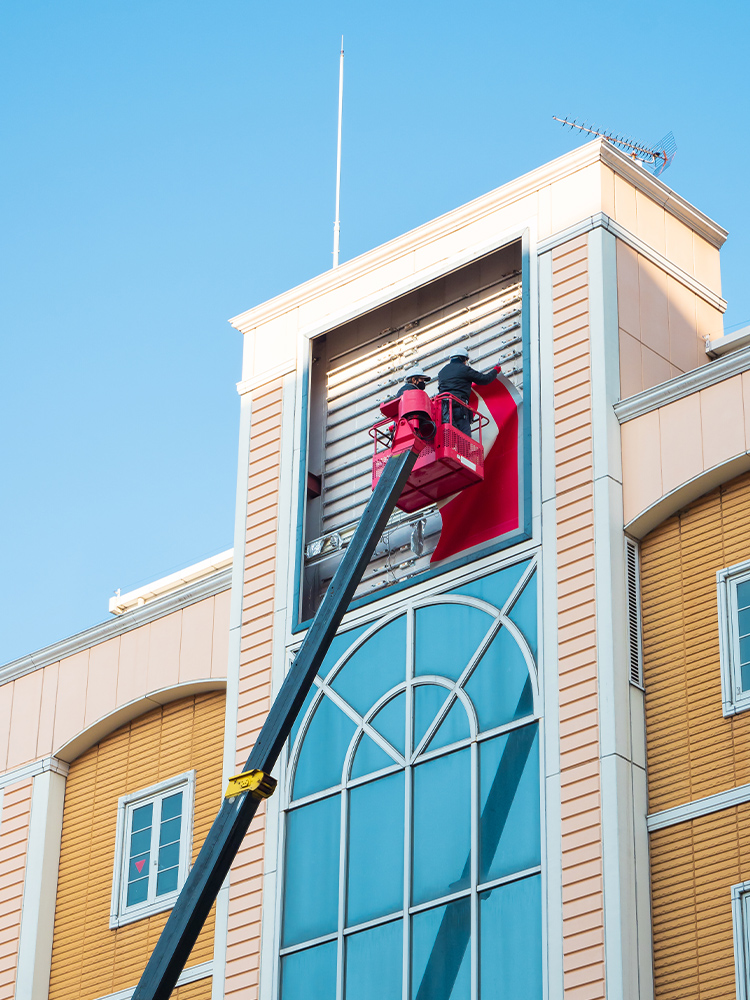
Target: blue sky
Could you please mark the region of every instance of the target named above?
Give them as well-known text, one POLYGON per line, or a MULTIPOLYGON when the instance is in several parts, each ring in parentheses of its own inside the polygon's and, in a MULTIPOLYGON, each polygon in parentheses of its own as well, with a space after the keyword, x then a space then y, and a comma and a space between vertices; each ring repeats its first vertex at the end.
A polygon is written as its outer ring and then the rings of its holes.
POLYGON ((0 362, 2 373, 0 663, 107 619, 108 597, 231 547, 237 447, 241 342, 226 319, 331 266, 339 38, 345 34, 346 62, 341 254, 343 262, 562 154, 585 140, 552 122, 552 113, 585 118, 649 142, 673 130, 679 152, 664 181, 730 231, 722 263, 727 330, 750 324, 750 213, 747 196, 747 42, 750 17, 745 4, 541 2, 531 5, 474 2, 262 3, 257 0, 4 0, 0 8, 0 240, 0 362))

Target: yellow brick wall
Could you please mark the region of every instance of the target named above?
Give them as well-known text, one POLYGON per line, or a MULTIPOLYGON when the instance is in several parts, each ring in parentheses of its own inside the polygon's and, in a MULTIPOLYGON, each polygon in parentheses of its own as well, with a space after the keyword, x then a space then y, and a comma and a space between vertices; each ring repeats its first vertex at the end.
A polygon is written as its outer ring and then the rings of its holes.
MULTIPOLYGON (((667 520, 644 539, 641 548, 641 579, 649 812, 660 811, 750 782, 750 712, 725 719, 722 714, 716 571, 750 558, 750 475, 744 475, 711 492, 667 520)), ((685 997, 716 1000, 736 999, 731 902, 731 885, 750 879, 750 802, 659 830, 650 835, 655 988, 657 1000, 681 1000, 685 997)))
MULTIPOLYGON (((112 930, 109 926, 118 798, 194 768, 196 773, 193 839, 194 860, 220 805, 222 792, 222 758, 225 700, 223 692, 184 698, 146 714, 117 730, 73 762, 67 779, 51 971, 50 1000, 91 1000, 136 985, 168 916, 168 911, 112 930)), ((187 963, 189 967, 213 958, 214 913, 213 909, 187 963)), ((206 997, 206 980, 180 988, 179 995, 183 1000, 206 997)))
POLYGON ((738 478, 703 497, 663 523, 643 541, 641 548, 641 579, 648 760, 649 812, 654 812, 750 782, 750 712, 725 719, 722 714, 716 575, 718 570, 750 558, 750 474, 738 478))

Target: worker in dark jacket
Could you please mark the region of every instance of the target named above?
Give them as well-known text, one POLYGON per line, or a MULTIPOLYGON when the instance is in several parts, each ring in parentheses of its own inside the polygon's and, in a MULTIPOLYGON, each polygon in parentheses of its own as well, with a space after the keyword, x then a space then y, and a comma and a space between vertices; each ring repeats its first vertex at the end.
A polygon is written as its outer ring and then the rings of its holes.
MULTIPOLYGON (((441 369, 438 375, 438 394, 448 392, 467 404, 469 403, 472 384, 487 385, 495 379, 500 371, 500 365, 495 365, 489 372, 481 373, 468 365, 468 351, 464 346, 453 350, 448 364, 441 369)), ((453 402, 453 424, 464 434, 471 435, 471 411, 453 402)), ((448 401, 443 401, 443 421, 448 420, 448 401)))
POLYGON ((427 383, 432 381, 432 377, 426 374, 420 365, 415 365, 406 371, 404 377, 404 382, 397 391, 396 398, 400 397, 406 391, 412 389, 418 389, 424 391, 427 383))

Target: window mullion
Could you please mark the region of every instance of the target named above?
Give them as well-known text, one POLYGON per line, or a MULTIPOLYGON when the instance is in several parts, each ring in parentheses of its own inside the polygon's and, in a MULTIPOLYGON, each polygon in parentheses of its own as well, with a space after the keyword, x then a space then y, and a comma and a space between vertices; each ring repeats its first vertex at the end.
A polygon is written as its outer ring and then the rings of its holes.
POLYGON ((732 651, 730 659, 731 667, 732 696, 735 701, 743 696, 741 671, 740 667, 741 661, 740 650, 739 607, 737 587, 739 581, 735 579, 730 581, 729 609, 728 618, 732 651))
POLYGON ((409 607, 406 619, 406 676, 407 680, 406 699, 406 731, 405 756, 407 763, 404 775, 404 877, 402 978, 402 1000, 409 1000, 410 995, 411 957, 411 918, 409 912, 411 901, 412 871, 412 830, 413 824, 412 811, 413 795, 412 791, 413 775, 413 765, 409 762, 413 759, 414 679, 415 616, 414 607, 409 607))
POLYGON ((158 859, 159 837, 161 818, 162 797, 158 797, 154 800, 153 807, 153 815, 151 837, 151 849, 150 866, 148 888, 148 903, 151 904, 155 902, 156 898, 156 894, 158 870, 158 859))
POLYGON ((344 928, 346 920, 347 878, 348 836, 348 822, 349 792, 345 785, 340 794, 340 846, 339 869, 339 902, 337 948, 337 981, 336 992, 337 1000, 344 1000, 344 971, 345 967, 344 956, 344 928))
POLYGON ((471 876, 471 897, 470 919, 471 923, 470 940, 470 963, 471 967, 470 982, 470 993, 472 1000, 476 1000, 479 995, 479 925, 478 902, 479 862, 480 806, 479 773, 479 744, 474 740, 471 745, 471 788, 470 792, 471 802, 471 858, 470 862, 471 876))

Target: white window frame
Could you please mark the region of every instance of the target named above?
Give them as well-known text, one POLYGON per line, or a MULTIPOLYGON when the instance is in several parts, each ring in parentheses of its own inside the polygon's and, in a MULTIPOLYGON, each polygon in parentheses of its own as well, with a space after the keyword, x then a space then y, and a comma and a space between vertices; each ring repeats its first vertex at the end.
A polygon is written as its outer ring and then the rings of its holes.
MULTIPOLYGON (((136 921, 171 908, 174 904, 191 867, 192 853, 195 778, 195 770, 191 770, 120 798, 118 805, 115 852, 109 927, 113 929, 136 921), (132 818, 135 809, 150 802, 159 801, 178 791, 183 791, 183 805, 180 835, 179 866, 177 887, 173 892, 130 906, 126 905, 128 855, 128 848, 132 818)), ((150 858, 149 889, 158 864, 158 851, 151 850, 150 858)))
POLYGON ((750 941, 747 934, 750 929, 750 880, 731 886, 734 951, 736 988, 737 1000, 750 1000, 750 941))
POLYGON ((717 572, 717 595, 719 623, 720 654, 723 716, 728 717, 750 708, 750 689, 743 692, 739 675, 739 633, 737 613, 737 585, 750 579, 750 560, 717 572))

